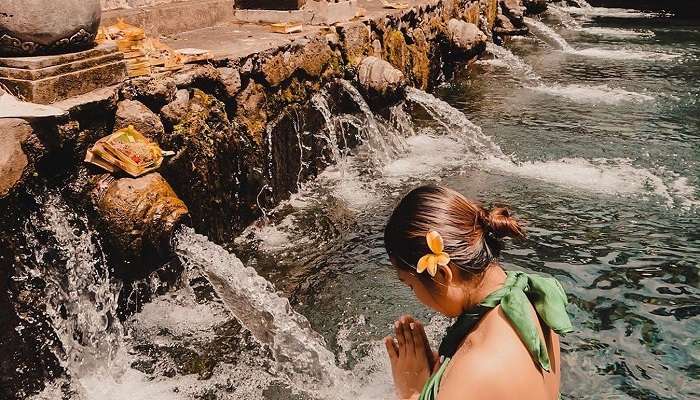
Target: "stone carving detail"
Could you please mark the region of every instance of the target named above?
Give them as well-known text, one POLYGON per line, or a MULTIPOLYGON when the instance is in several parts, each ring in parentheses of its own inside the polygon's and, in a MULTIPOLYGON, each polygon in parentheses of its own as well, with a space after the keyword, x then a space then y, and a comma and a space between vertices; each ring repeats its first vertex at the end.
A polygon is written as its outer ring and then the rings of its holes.
POLYGON ((36 55, 62 53, 67 51, 91 47, 97 34, 89 32, 84 29, 81 29, 69 37, 61 39, 47 46, 29 41, 22 41, 14 37, 7 33, 0 33, 0 53, 6 53, 12 55, 36 55))

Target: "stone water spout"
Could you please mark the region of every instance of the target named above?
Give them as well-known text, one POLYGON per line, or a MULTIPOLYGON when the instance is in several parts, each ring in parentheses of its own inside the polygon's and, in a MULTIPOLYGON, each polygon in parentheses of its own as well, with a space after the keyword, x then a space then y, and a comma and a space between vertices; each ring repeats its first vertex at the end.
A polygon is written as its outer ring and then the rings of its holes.
POLYGON ((68 53, 85 50, 93 46, 100 22, 101 16, 101 7, 100 0, 1 0, 0 5, 0 56, 31 56, 68 53))
MULTIPOLYGON (((138 178, 116 178, 110 175, 101 175, 95 179, 95 184, 91 194, 93 203, 101 218, 108 238, 113 246, 125 260, 135 261, 161 259, 171 254, 171 238, 178 227, 188 222, 188 209, 183 201, 179 199, 167 181, 158 173, 152 173, 138 178)), ((124 273, 138 275, 141 271, 124 271, 124 273)))

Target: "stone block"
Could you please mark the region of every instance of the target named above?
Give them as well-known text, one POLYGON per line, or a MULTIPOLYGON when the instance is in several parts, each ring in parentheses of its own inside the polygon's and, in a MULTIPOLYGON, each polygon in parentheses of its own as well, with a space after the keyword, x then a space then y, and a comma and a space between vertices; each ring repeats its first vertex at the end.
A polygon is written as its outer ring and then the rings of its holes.
POLYGON ((126 65, 122 56, 113 45, 103 45, 90 50, 65 55, 26 57, 0 58, 0 82, 8 88, 11 92, 27 101, 42 104, 49 104, 98 89, 122 82, 126 77, 126 65))

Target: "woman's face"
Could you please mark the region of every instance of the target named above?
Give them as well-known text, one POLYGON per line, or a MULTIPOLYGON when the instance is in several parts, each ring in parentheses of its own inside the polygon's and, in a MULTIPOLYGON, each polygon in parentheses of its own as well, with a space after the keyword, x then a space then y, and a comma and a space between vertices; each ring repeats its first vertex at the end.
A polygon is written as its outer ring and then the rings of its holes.
MULTIPOLYGON (((442 290, 437 290, 427 287, 419 278, 416 273, 403 270, 404 269, 397 269, 400 280, 412 290, 420 302, 427 307, 433 310, 451 318, 455 318, 462 314, 465 302, 465 297, 462 291, 449 284, 453 282, 446 282, 443 286, 442 290)), ((434 286, 441 286, 441 282, 437 281, 434 286)))

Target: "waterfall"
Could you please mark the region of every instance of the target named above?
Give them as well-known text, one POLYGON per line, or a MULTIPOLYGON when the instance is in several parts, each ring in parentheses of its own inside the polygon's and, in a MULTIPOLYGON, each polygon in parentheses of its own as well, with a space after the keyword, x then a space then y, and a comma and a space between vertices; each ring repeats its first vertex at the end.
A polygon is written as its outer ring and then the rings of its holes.
POLYGON ((565 52, 572 53, 576 51, 566 40, 550 27, 540 21, 531 18, 525 17, 524 21, 530 30, 539 35, 545 38, 548 43, 553 44, 556 48, 565 52))
POLYGON ((464 113, 430 94, 418 89, 408 87, 406 90, 406 97, 408 101, 415 103, 421 106, 430 114, 433 119, 445 128, 447 134, 453 135, 474 154, 486 158, 492 158, 507 159, 507 157, 500 148, 489 136, 485 135, 480 127, 469 120, 464 113))
POLYGON ((340 80, 341 86, 358 107, 364 118, 365 123, 360 126, 360 135, 363 143, 369 151, 372 163, 377 166, 384 164, 406 149, 406 144, 405 139, 400 132, 384 121, 379 116, 374 114, 361 94, 353 84, 346 80, 340 80))
POLYGON ((308 320, 302 315, 294 311, 287 299, 279 296, 270 282, 258 275, 253 268, 245 267, 239 259, 222 247, 211 242, 205 236, 195 233, 192 228, 184 227, 175 236, 173 240, 174 250, 190 276, 203 276, 210 282, 228 310, 250 331, 259 342, 269 346, 280 369, 294 381, 301 381, 310 385, 338 385, 343 379, 343 371, 336 367, 334 354, 328 350, 322 337, 313 330, 308 320))

